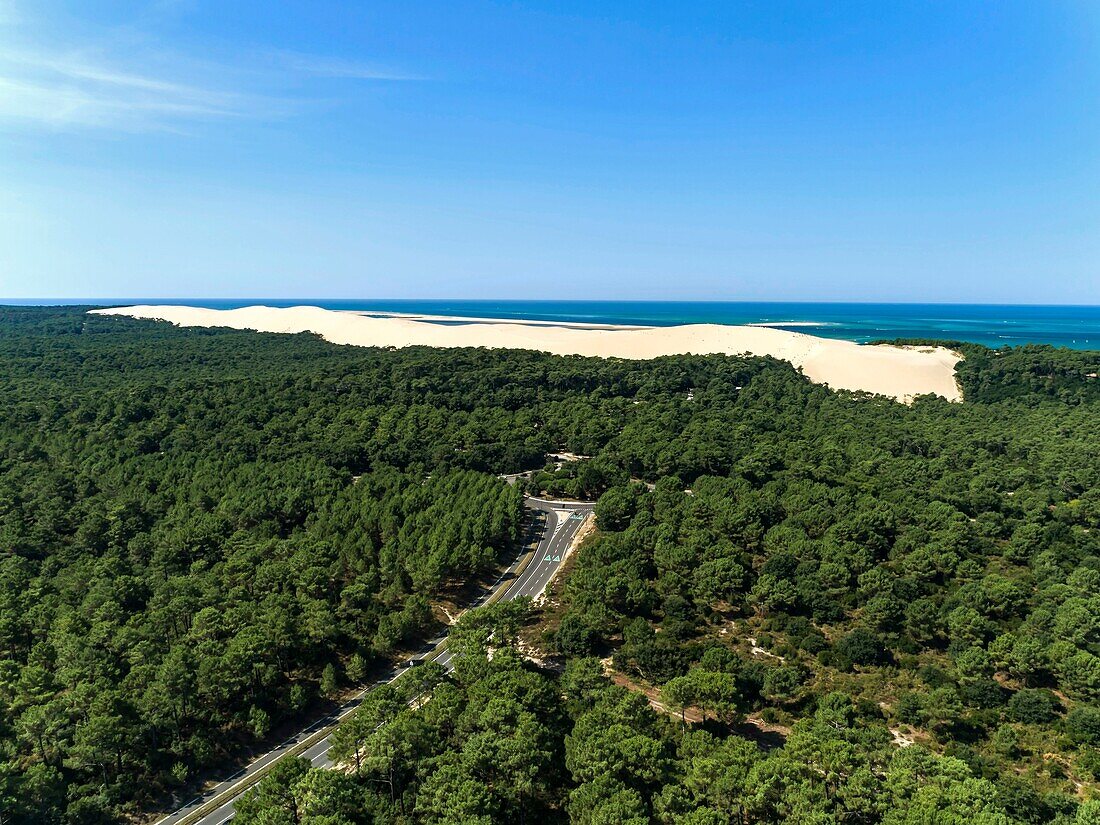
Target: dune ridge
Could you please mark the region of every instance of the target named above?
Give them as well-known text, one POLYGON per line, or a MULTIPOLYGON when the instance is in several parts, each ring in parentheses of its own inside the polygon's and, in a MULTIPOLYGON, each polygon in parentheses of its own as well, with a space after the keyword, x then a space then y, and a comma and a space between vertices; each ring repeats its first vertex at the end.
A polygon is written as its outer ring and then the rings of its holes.
POLYGON ((313 332, 336 344, 385 347, 425 346, 530 349, 554 354, 645 359, 678 354, 742 354, 767 355, 791 362, 811 380, 838 389, 870 392, 908 403, 917 395, 933 393, 955 402, 963 399, 955 377, 955 366, 962 356, 943 347, 870 346, 766 327, 695 324, 667 327, 616 327, 584 328, 538 325, 489 319, 456 325, 443 325, 400 317, 374 317, 310 306, 283 308, 256 306, 227 310, 165 305, 143 305, 94 310, 90 312, 166 321, 182 326, 223 327, 280 333, 313 332))

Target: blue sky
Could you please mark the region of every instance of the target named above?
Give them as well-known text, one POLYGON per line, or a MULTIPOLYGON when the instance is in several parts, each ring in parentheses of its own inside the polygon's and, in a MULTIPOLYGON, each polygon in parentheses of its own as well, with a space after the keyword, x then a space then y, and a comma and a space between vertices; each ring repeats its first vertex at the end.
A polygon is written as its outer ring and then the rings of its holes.
POLYGON ((404 297, 934 301, 1100 303, 1100 4, 1093 2, 789 2, 327 3, 0 0, 0 297, 404 297))

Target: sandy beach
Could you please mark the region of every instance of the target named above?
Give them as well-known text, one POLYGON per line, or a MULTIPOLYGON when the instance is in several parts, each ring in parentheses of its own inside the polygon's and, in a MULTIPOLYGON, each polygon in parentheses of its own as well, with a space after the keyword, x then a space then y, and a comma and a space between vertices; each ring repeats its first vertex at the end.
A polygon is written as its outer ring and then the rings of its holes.
POLYGON ((95 310, 99 314, 163 320, 182 326, 223 327, 280 333, 314 332, 332 343, 376 347, 432 346, 437 347, 477 347, 537 350, 555 354, 644 359, 677 354, 741 354, 768 355, 791 362, 813 381, 835 388, 880 394, 906 403, 920 394, 937 394, 955 402, 962 399, 953 371, 961 356, 943 347, 870 346, 766 327, 707 324, 640 328, 603 325, 597 328, 520 322, 497 319, 471 319, 468 323, 442 324, 406 317, 385 317, 306 306, 279 308, 256 306, 226 311, 193 307, 146 305, 95 310))

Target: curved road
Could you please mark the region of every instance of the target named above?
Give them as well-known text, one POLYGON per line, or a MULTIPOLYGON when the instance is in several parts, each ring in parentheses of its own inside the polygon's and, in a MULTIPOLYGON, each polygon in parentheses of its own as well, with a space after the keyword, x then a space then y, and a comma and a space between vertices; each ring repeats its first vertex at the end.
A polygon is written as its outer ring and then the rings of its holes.
MULTIPOLYGON (((332 714, 316 721, 200 796, 158 821, 155 825, 221 825, 234 817, 234 803, 266 774, 271 765, 288 756, 307 758, 315 767, 328 767, 332 764, 328 757, 331 733, 338 723, 357 708, 364 695, 375 687, 395 680, 409 668, 413 660, 431 659, 451 671, 451 654, 446 648, 446 631, 430 641, 414 656, 382 674, 378 681, 366 688, 332 714)), ((537 515, 529 523, 524 552, 511 564, 491 587, 485 587, 471 607, 478 607, 490 602, 527 596, 533 598, 541 594, 553 576, 584 519, 592 510, 592 503, 525 497, 525 505, 537 515)))

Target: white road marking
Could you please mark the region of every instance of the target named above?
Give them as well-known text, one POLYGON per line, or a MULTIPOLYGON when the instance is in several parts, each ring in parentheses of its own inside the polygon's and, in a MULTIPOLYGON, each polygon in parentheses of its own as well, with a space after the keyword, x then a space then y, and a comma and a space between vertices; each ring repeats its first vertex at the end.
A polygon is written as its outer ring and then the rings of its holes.
MULTIPOLYGON (((544 589, 549 580, 539 583, 537 574, 542 570, 545 559, 534 566, 529 565, 526 575, 510 585, 503 594, 502 599, 512 599, 525 595, 533 596, 544 589), (530 587, 530 593, 522 592, 530 587), (518 585, 518 592, 512 593, 518 585)), ((534 552, 537 552, 545 540, 550 551, 558 538, 566 538, 563 534, 559 536, 559 530, 571 520, 582 519, 591 511, 586 510, 579 512, 571 508, 558 510, 554 509, 542 510, 548 519, 552 515, 555 523, 552 531, 544 532, 543 537, 536 545, 534 552)), ((233 776, 229 781, 243 774, 247 777, 250 768, 257 768, 270 757, 275 757, 271 762, 281 758, 280 751, 289 743, 299 741, 299 737, 293 737, 262 756, 233 776)), ((355 710, 363 697, 378 685, 371 685, 364 688, 343 708, 337 711, 336 722, 340 721, 355 710)), ((506 576, 513 573, 518 563, 514 563, 501 574, 489 590, 490 596, 506 576)), ((325 746, 322 753, 312 759, 311 763, 327 757, 329 736, 327 736, 313 747, 325 746)), ((391 683, 406 671, 408 667, 398 666, 392 677, 380 683, 391 683)), ((190 803, 162 820, 161 823, 185 813, 190 803)), ((223 825, 235 816, 235 809, 230 814, 215 825, 223 825)), ((552 500, 531 498, 527 500, 550 504, 560 503, 552 500)), ((316 721, 312 726, 304 730, 307 733, 324 725, 316 721)), ((445 651, 446 663, 450 664, 453 654, 449 651, 445 651)), ((477 599, 473 606, 479 606, 486 600, 487 596, 477 599)), ((226 803, 232 805, 242 794, 238 794, 226 803)), ((444 637, 437 641, 433 640, 436 647, 443 642, 444 637)), ((567 502, 580 505, 590 502, 567 502)), ((550 562, 550 573, 553 573, 553 562, 550 562)), ((199 796, 193 802, 200 802, 203 797, 199 796)), ((443 657, 439 657, 436 661, 441 661, 443 657)))

